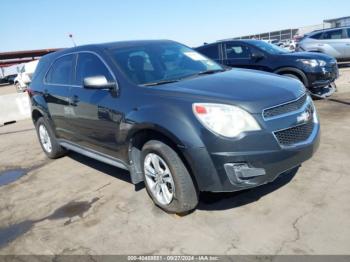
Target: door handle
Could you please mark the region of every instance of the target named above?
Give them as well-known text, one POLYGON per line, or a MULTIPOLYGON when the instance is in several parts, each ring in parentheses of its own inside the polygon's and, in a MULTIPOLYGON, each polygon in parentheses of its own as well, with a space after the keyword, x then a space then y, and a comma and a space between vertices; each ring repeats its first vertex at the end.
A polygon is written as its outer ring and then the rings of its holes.
POLYGON ((77 106, 77 105, 79 102, 80 101, 78 96, 77 95, 73 95, 71 98, 71 105, 73 106, 77 106))

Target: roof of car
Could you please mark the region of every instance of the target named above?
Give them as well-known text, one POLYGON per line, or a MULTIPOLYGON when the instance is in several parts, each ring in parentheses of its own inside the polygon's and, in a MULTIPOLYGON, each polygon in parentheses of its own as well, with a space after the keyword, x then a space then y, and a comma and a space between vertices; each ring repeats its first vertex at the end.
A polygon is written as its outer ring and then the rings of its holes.
POLYGON ((83 45, 70 48, 62 49, 56 52, 43 56, 43 58, 48 59, 55 58, 62 55, 81 51, 92 51, 98 49, 114 49, 128 47, 134 47, 148 45, 150 44, 175 43, 175 41, 169 40, 133 40, 131 41, 122 41, 105 43, 93 44, 83 45))
POLYGON ((317 33, 325 32, 334 30, 350 28, 350 26, 342 26, 344 27, 339 27, 327 28, 315 30, 309 33, 305 34, 306 35, 313 35, 317 33))
POLYGON ((253 43, 264 41, 263 40, 249 39, 229 39, 231 40, 225 39, 227 40, 220 40, 216 42, 211 43, 202 45, 196 48, 200 48, 208 46, 213 45, 220 43, 233 42, 241 42, 254 44, 253 43))

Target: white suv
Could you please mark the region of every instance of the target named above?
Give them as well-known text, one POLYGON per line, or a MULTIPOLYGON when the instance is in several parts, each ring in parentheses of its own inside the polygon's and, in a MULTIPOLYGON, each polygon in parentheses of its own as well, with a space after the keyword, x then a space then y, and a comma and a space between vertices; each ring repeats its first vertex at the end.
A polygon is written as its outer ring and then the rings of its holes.
POLYGON ((38 60, 36 60, 24 64, 20 70, 19 71, 17 76, 14 80, 14 82, 17 92, 24 92, 27 88, 31 81, 32 76, 37 66, 38 62, 38 60))
POLYGON ((339 61, 350 60, 350 27, 344 27, 342 28, 335 28, 315 31, 304 36, 297 46, 297 51, 308 51, 319 52, 327 54, 334 57, 339 61))

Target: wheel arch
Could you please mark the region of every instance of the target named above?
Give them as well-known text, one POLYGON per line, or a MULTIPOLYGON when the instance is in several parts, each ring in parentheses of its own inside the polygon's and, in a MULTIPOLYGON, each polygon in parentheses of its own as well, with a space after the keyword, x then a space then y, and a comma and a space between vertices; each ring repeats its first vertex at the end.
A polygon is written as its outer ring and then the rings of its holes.
POLYGON ((283 67, 274 71, 274 73, 281 75, 286 74, 292 74, 298 77, 303 84, 307 87, 308 85, 308 80, 304 72, 301 70, 297 68, 293 67, 283 67))
POLYGON ((198 190, 198 185, 189 161, 190 161, 183 152, 183 150, 186 146, 182 143, 180 139, 173 134, 167 130, 162 128, 156 128, 152 126, 146 126, 141 129, 136 130, 130 135, 129 140, 129 149, 130 171, 132 183, 136 184, 143 181, 142 171, 141 154, 142 148, 148 141, 152 140, 156 140, 160 141, 164 143, 173 149, 178 155, 184 164, 190 174, 194 184, 198 190))
POLYGON ((38 108, 34 108, 32 111, 32 114, 31 115, 33 123, 35 124, 40 117, 44 117, 44 115, 38 108))

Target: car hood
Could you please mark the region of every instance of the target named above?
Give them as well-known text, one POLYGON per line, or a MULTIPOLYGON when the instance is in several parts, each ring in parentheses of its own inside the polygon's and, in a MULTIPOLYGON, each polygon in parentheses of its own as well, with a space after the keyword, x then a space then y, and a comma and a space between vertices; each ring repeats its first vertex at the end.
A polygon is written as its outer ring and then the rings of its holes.
POLYGON ((328 55, 320 53, 312 52, 289 52, 291 53, 287 53, 280 55, 284 58, 289 57, 287 58, 296 59, 316 59, 323 60, 329 62, 335 62, 335 59, 332 57, 328 55))
POLYGON ((301 96, 306 91, 301 83, 297 80, 286 77, 254 70, 240 69, 233 69, 228 71, 211 75, 200 76, 193 78, 170 84, 160 86, 156 87, 163 90, 174 96, 177 92, 182 99, 184 95, 190 96, 193 102, 207 102, 233 104, 241 107, 251 113, 261 113, 263 109, 293 100, 301 96))

